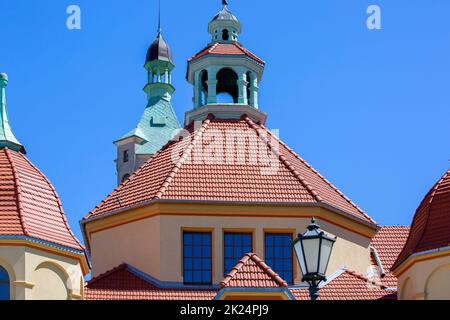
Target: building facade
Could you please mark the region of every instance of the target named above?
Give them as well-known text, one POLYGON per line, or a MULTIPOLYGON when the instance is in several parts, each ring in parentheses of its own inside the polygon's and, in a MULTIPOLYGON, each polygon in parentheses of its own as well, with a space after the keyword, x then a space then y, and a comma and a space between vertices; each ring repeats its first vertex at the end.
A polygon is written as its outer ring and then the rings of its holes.
MULTIPOLYGON (((148 299, 152 298, 225 299, 238 297, 302 299, 306 290, 291 247, 293 239, 307 227, 314 216, 325 231, 337 237, 328 270, 328 282, 324 283, 323 293, 345 283, 363 298, 390 299, 396 295, 396 280, 389 270, 393 262, 385 254, 399 253, 406 239, 408 228, 381 227, 266 127, 267 114, 261 110, 258 100, 259 89, 266 63, 240 43, 241 23, 225 4, 207 26, 212 39, 208 45, 188 60, 187 80, 193 87, 193 109, 185 113, 184 128, 83 219, 81 223, 92 263, 92 278, 87 287, 88 297, 92 299, 148 299), (262 288, 248 285, 244 278, 261 276, 262 288), (136 295, 131 294, 134 285, 148 288, 136 295), (387 238, 396 242, 384 245, 387 238), (129 279, 126 284, 116 279, 129 279)), ((343 285, 340 298, 356 299, 355 294, 346 293, 343 285)), ((339 298, 330 294, 329 298, 339 298)))
POLYGON ((395 274, 398 278, 399 298, 403 300, 450 300, 450 169, 432 188, 422 201, 415 214, 408 239, 393 268, 395 274))
POLYGON ((83 245, 75 237, 71 231, 66 219, 60 200, 53 186, 43 173, 36 168, 26 156, 25 149, 15 136, 9 124, 6 107, 6 87, 8 83, 8 78, 6 74, 0 74, 0 94, 1 102, 0 125, 0 300, 82 300, 84 293, 84 276, 89 273, 89 268, 83 245))
POLYGON ((157 37, 148 50, 145 65, 149 79, 145 87, 148 103, 136 128, 116 141, 118 187, 83 218, 80 224, 87 250, 73 235, 67 222, 60 199, 48 179, 27 159, 25 149, 11 130, 6 109, 6 88, 9 77, 0 73, 0 300, 64 299, 113 300, 309 300, 309 293, 291 246, 297 235, 304 232, 313 216, 325 232, 337 238, 329 262, 325 281, 320 282, 320 300, 336 300, 450 299, 450 171, 446 173, 430 191, 418 208, 411 226, 381 226, 266 127, 267 115, 257 99, 266 63, 240 43, 242 25, 223 0, 223 7, 208 24, 209 44, 188 60, 186 80, 193 86, 192 109, 186 112, 182 129, 170 102, 175 90, 172 85, 173 55, 158 26, 157 37), (84 284, 84 278, 90 271, 92 279, 84 284))

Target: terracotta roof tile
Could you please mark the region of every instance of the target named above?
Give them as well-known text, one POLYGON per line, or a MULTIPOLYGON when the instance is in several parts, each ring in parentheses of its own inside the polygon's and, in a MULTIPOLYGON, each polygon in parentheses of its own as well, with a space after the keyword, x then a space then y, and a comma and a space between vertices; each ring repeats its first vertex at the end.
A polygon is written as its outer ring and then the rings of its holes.
POLYGON ((450 169, 444 175, 432 188, 425 197, 416 211, 411 227, 408 239, 402 251, 398 257, 392 268, 395 269, 411 255, 417 253, 439 248, 450 246, 450 169))
MULTIPOLYGON (((128 264, 123 264, 88 282, 85 288, 85 300, 213 300, 219 290, 180 288, 162 288, 148 281, 129 269, 128 264)), ((388 299, 393 300, 397 299, 397 291, 389 290, 383 285, 372 281, 353 271, 347 270, 326 284, 320 291, 320 300, 380 300, 388 299)), ((273 288, 286 287, 287 283, 277 275, 263 262, 255 254, 247 254, 221 283, 220 288, 273 288)), ((308 289, 288 288, 297 300, 310 300, 308 289)))
POLYGON ((166 288, 162 289, 140 277, 128 269, 128 265, 123 264, 88 282, 85 288, 85 299, 88 300, 212 300, 216 295, 218 291, 212 290, 173 288, 166 288))
POLYGON ((216 43, 207 47, 192 57, 188 60, 189 62, 194 61, 198 59, 207 55, 240 55, 240 56, 244 55, 250 58, 260 64, 265 65, 264 61, 239 44, 237 43, 224 44, 222 43, 216 43))
POLYGON ((254 253, 250 253, 245 255, 225 278, 220 284, 220 289, 227 287, 233 287, 246 288, 251 287, 262 288, 285 287, 289 286, 286 281, 285 281, 267 265, 254 253))
POLYGON ((199 129, 192 124, 186 128, 191 135, 177 142, 170 142, 166 146, 97 206, 85 219, 136 206, 144 205, 150 201, 161 199, 168 200, 241 202, 270 203, 326 203, 350 215, 367 223, 375 225, 374 221, 355 205, 302 159, 285 145, 281 144, 278 151, 271 145, 279 140, 272 137, 266 128, 254 123, 248 118, 240 120, 223 120, 208 118, 199 129), (227 164, 225 156, 219 162, 204 158, 204 153, 198 152, 207 149, 219 132, 223 136, 230 131, 236 133, 236 138, 245 149, 243 153, 233 152, 232 164, 227 164), (260 161, 254 162, 251 157, 257 154, 257 150, 263 150, 260 154, 265 154, 273 161, 276 172, 269 175, 263 172, 271 166, 260 161), (180 160, 173 162, 173 154, 180 155, 180 160))
MULTIPOLYGON (((381 278, 381 283, 386 286, 392 288, 397 288, 397 279, 390 270, 401 251, 407 240, 410 228, 406 226, 382 226, 379 230, 375 237, 372 240, 371 244, 376 250, 385 273, 385 277, 381 278)), ((375 261, 372 262, 376 265, 375 261)))
MULTIPOLYGON (((325 285, 319 292, 319 300, 393 300, 397 299, 397 291, 386 290, 386 287, 375 282, 372 282, 364 276, 352 271, 344 271, 343 273, 325 285)), ((309 293, 307 289, 291 289, 291 291, 298 300, 309 300, 309 293)))
POLYGON ((82 246, 75 237, 71 231, 66 219, 59 197, 51 184, 45 176, 20 152, 12 151, 5 148, 0 150, 0 235, 5 236, 27 236, 65 246, 79 250, 83 250, 82 246))

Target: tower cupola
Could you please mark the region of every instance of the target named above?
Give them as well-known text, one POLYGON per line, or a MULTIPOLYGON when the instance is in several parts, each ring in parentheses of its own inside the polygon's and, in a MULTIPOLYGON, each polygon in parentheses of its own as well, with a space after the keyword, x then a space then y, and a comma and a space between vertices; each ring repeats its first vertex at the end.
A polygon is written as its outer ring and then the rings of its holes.
POLYGON ((215 15, 211 22, 209 23, 208 28, 209 33, 212 35, 212 42, 218 42, 229 43, 234 41, 238 41, 238 37, 242 30, 241 25, 239 21, 228 8, 228 0, 223 0, 223 7, 221 11, 215 15))
POLYGON ((205 114, 212 113, 217 117, 227 118, 240 118, 244 113, 257 122, 265 122, 266 115, 258 111, 259 107, 258 97, 259 91, 259 84, 264 73, 265 62, 247 49, 237 41, 242 29, 241 24, 234 14, 228 9, 228 1, 222 1, 223 7, 220 13, 216 14, 208 26, 209 32, 212 36, 212 42, 205 48, 188 60, 187 80, 194 86, 194 95, 193 99, 194 109, 186 114, 185 123, 201 119, 205 114))
POLYGON ((155 40, 151 44, 147 52, 144 66, 147 72, 148 78, 144 90, 147 95, 147 102, 143 113, 136 127, 127 133, 114 142, 117 148, 117 157, 116 161, 117 179, 118 185, 127 180, 138 168, 161 149, 172 137, 174 131, 179 130, 181 127, 171 103, 172 96, 175 90, 172 84, 172 73, 174 66, 171 49, 163 37, 161 26, 161 10, 159 10, 157 35, 155 40))
POLYGON ((162 32, 160 15, 159 15, 157 36, 156 38, 148 49, 145 64, 145 68, 148 73, 148 82, 144 89, 147 94, 149 100, 156 97, 160 97, 166 100, 170 101, 175 89, 172 85, 172 79, 171 77, 174 67, 171 50, 168 44, 163 37, 162 32))

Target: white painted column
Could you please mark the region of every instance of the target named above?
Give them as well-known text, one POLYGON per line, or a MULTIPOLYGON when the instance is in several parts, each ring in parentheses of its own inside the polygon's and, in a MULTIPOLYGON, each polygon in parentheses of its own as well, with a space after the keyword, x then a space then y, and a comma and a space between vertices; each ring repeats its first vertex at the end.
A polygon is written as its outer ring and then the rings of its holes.
POLYGON ((214 80, 209 80, 207 81, 208 89, 208 94, 207 103, 210 104, 216 104, 217 102, 217 86, 218 82, 215 78, 214 80))
POLYGON ((161 81, 161 70, 159 66, 157 69, 157 83, 160 83, 161 81))
POLYGON ((258 79, 255 77, 256 78, 251 81, 250 95, 252 96, 250 98, 251 102, 251 106, 257 109, 259 108, 258 97, 259 88, 258 85, 258 79))
POLYGON ((245 71, 239 75, 238 86, 239 92, 238 99, 238 103, 241 104, 248 104, 247 89, 247 84, 248 84, 247 80, 247 76, 245 72, 245 71))
POLYGON ((196 71, 194 75, 194 95, 193 99, 194 107, 195 109, 200 107, 201 105, 201 86, 200 71, 196 71))

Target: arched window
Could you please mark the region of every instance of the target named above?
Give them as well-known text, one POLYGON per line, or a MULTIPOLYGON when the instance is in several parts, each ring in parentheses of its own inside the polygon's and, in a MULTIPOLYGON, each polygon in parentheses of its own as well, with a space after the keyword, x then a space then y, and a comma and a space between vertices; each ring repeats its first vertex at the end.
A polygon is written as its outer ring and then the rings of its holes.
POLYGON ((252 105, 251 97, 251 93, 252 81, 253 81, 251 72, 247 72, 246 74, 247 86, 247 97, 248 105, 252 105))
POLYGON ((220 104, 231 104, 235 103, 234 100, 234 99, 230 94, 226 93, 221 93, 217 95, 217 103, 220 104))
POLYGON ((222 32, 222 38, 224 41, 228 41, 230 36, 229 37, 229 33, 228 29, 224 29, 222 32))
POLYGON ((129 152, 128 150, 124 150, 123 153, 123 162, 125 163, 129 162, 129 152))
POLYGON ((200 101, 200 105, 204 105, 207 103, 208 89, 208 83, 207 85, 208 77, 208 72, 205 70, 203 70, 200 74, 200 82, 201 84, 199 90, 200 101))
MULTIPOLYGON (((217 74, 217 90, 216 92, 218 96, 222 94, 227 94, 231 96, 230 103, 238 103, 238 95, 239 93, 237 81, 238 81, 238 76, 236 72, 229 68, 222 68, 217 74)), ((225 97, 228 95, 221 95, 225 97)))
POLYGON ((9 276, 7 272, 4 268, 0 266, 0 301, 9 300, 10 300, 10 281, 9 276))

